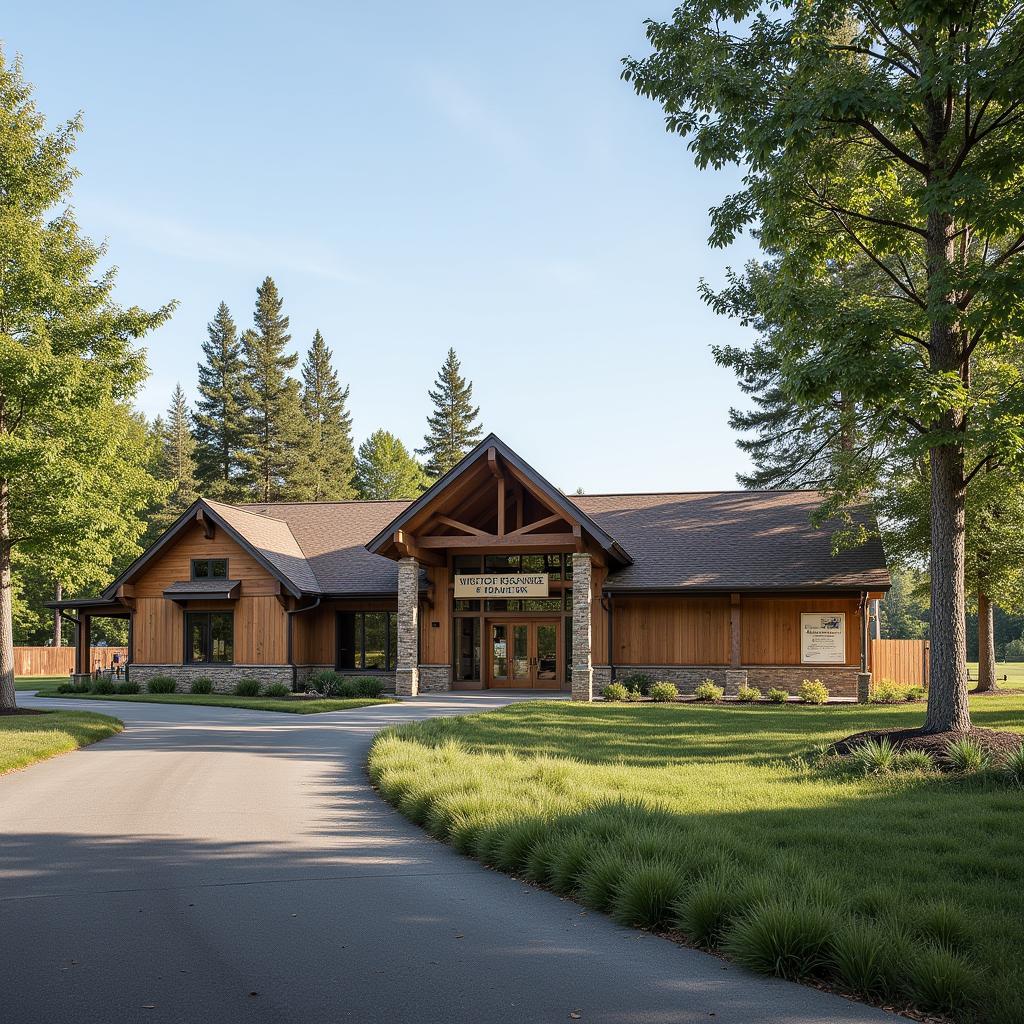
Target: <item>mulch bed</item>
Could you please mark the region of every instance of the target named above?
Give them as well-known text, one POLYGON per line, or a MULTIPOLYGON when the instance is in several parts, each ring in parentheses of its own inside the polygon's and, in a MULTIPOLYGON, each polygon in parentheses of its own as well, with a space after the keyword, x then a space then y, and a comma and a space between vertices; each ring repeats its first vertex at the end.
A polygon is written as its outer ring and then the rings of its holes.
POLYGON ((941 762, 950 741, 969 737, 992 757, 997 759, 1018 749, 1024 741, 1024 734, 975 727, 965 731, 952 731, 924 734, 920 730, 895 728, 866 731, 849 736, 833 745, 832 750, 841 756, 849 755, 853 748, 868 740, 881 740, 884 736, 896 749, 909 750, 924 750, 941 762))
POLYGON ((48 712, 36 709, 20 708, 0 708, 0 716, 36 715, 47 714, 48 712))
POLYGON ((1024 694, 1024 688, 1016 687, 997 687, 996 689, 985 691, 981 691, 973 690, 969 691, 970 697, 997 697, 1019 695, 1024 694))

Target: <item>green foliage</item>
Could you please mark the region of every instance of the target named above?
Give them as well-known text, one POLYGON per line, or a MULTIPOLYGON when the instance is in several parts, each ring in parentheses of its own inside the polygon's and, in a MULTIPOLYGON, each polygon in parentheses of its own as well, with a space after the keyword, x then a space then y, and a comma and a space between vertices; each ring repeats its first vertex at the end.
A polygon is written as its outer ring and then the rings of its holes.
POLYGON ((100 676, 92 680, 89 690, 89 692, 104 695, 110 695, 115 693, 115 685, 113 679, 107 676, 100 676))
POLYGON ((247 412, 248 447, 243 456, 244 477, 251 500, 266 502, 282 500, 294 496, 296 470, 306 437, 306 424, 302 415, 298 382, 289 374, 297 365, 298 355, 287 351, 292 336, 288 333, 289 319, 283 312, 283 303, 273 279, 267 276, 258 288, 253 328, 243 334, 246 369, 243 395, 247 412))
POLYGON ((649 695, 652 701, 657 702, 671 702, 677 700, 679 695, 678 690, 675 684, 670 682, 654 682, 649 689, 649 695))
POLYGON ((291 694, 291 689, 285 683, 278 682, 268 684, 264 691, 264 696, 272 698, 288 698, 291 694))
POLYGON ((140 693, 140 686, 137 682, 130 680, 123 680, 115 684, 114 692, 119 695, 134 695, 140 693))
POLYGON ((833 914, 812 902, 780 899, 756 904, 741 916, 725 938, 723 949, 740 964, 756 971, 793 980, 805 980, 827 976, 831 952, 830 940, 834 922, 833 914))
POLYGON ((173 678, 165 676, 155 676, 148 680, 146 686, 147 691, 151 694, 168 694, 176 692, 177 686, 176 682, 173 678))
POLYGON ((368 500, 390 500, 415 498, 426 489, 430 481, 422 467, 409 453, 402 442, 395 436, 382 429, 373 432, 359 447, 356 463, 355 485, 360 498, 368 500))
POLYGON ((602 691, 602 698, 607 701, 621 702, 629 700, 629 692, 625 685, 619 682, 612 682, 604 687, 602 691))
POLYGON ((830 962, 836 981, 842 989, 860 998, 874 1001, 891 1000, 898 992, 898 981, 902 957, 894 956, 895 947, 905 958, 906 950, 898 946, 890 929, 881 923, 857 917, 852 917, 836 923, 830 939, 830 962))
POLYGON ((628 689, 637 691, 644 696, 648 696, 652 685, 655 681, 650 675, 643 673, 629 673, 618 680, 628 689))
POLYGON ((661 928, 669 923, 676 905, 682 896, 684 889, 684 880, 677 861, 664 857, 657 857, 652 859, 628 864, 616 886, 611 905, 612 916, 621 923, 644 928, 661 928))
POLYGON ((819 679, 809 680, 805 679, 801 684, 799 688, 798 694, 802 702, 814 705, 821 705, 826 703, 829 698, 829 692, 826 686, 819 679))
POLYGON ((937 766, 933 757, 926 750, 913 749, 899 750, 892 764, 893 771, 927 773, 935 771, 937 766))
POLYGON ((199 677, 192 681, 190 687, 190 693, 198 695, 213 693, 213 680, 207 677, 199 677))
POLYGON ((38 761, 88 745, 116 734, 123 730, 123 723, 118 719, 93 713, 76 711, 55 711, 42 716, 13 715, 0 717, 0 775, 12 770, 23 768, 38 761))
POLYGON ((906 702, 917 702, 925 699, 927 695, 926 689, 921 686, 908 686, 904 693, 904 698, 906 702))
POLYGON ((261 685, 259 681, 255 679, 247 678, 238 681, 235 685, 234 692, 235 696, 244 697, 256 697, 260 695, 261 689, 261 685))
POLYGON ((892 771, 896 764, 897 752, 888 737, 883 737, 879 740, 869 739, 858 745, 851 750, 851 757, 853 761, 866 775, 877 774, 884 774, 892 771))
POLYGON ((204 496, 226 501, 234 500, 238 496, 243 467, 244 453, 248 444, 248 422, 246 417, 245 362, 244 349, 228 306, 222 301, 207 328, 208 336, 202 347, 205 360, 198 365, 198 397, 194 414, 195 456, 198 476, 204 496))
POLYGON ((951 1016, 962 1016, 978 1001, 979 989, 976 967, 961 954, 947 948, 925 946, 914 951, 908 973, 907 993, 918 1007, 927 1012, 951 1016))
POLYGON ((721 701, 724 695, 724 689, 716 684, 710 679, 706 679, 697 684, 694 690, 694 696, 698 701, 702 701, 716 703, 721 701))
POLYGON ((923 639, 927 637, 928 603, 928 581, 926 576, 919 571, 896 565, 890 565, 891 587, 880 604, 880 620, 882 636, 888 639, 923 639))
POLYGON ((762 697, 761 691, 757 688, 743 684, 738 687, 737 692, 737 700, 742 703, 747 703, 760 701, 762 697))
POLYGON ((317 329, 302 366, 302 381, 301 407, 307 423, 308 429, 296 475, 296 494, 303 500, 340 500, 353 498, 355 494, 353 483, 355 471, 351 416, 347 409, 349 387, 342 388, 332 362, 332 352, 317 329))
POLYGON ((344 677, 332 670, 326 669, 311 673, 307 681, 307 688, 325 697, 338 696, 338 689, 344 681, 344 677))
POLYGON ((969 737, 963 737, 951 741, 946 747, 944 753, 944 758, 953 771, 962 774, 967 774, 980 771, 988 767, 989 759, 982 747, 974 740, 969 737))
POLYGON ((1020 787, 1024 787, 1024 743, 1019 748, 1004 757, 1000 767, 1006 780, 1011 784, 1020 787))
POLYGON ((152 544, 198 497, 195 456, 195 444, 191 430, 191 416, 183 389, 177 383, 165 418, 158 418, 153 427, 155 451, 154 475, 167 485, 168 492, 162 504, 151 515, 145 543, 152 544))
POLYGON ((358 697, 377 698, 385 691, 385 684, 381 679, 373 677, 356 677, 350 680, 352 686, 354 690, 354 695, 358 697))
POLYGON ((582 867, 577 882, 577 898, 585 905, 594 909, 605 911, 610 910, 619 886, 629 870, 629 860, 623 851, 616 846, 605 846, 591 851, 591 855, 582 867))
POLYGON ((460 363, 453 348, 450 348, 438 373, 434 388, 427 392, 434 410, 428 417, 428 428, 423 447, 415 453, 426 457, 425 473, 436 478, 449 471, 479 442, 483 435, 482 427, 478 421, 479 407, 472 406, 472 383, 466 381, 460 372, 460 363))
POLYGON ((13 706, 12 592, 8 582, 15 547, 52 580, 60 579, 69 591, 107 579, 112 565, 135 554, 146 508, 159 496, 161 489, 148 472, 148 443, 144 425, 130 405, 147 373, 139 339, 169 318, 171 305, 151 313, 135 307, 123 309, 114 302, 115 270, 102 270, 106 249, 81 236, 69 202, 76 172, 70 163, 81 123, 79 118, 48 132, 17 62, 11 66, 0 53, 0 264, 4 270, 0 295, 0 505, 0 655, 0 707, 13 706))
POLYGON ((891 680, 883 679, 872 688, 867 701, 873 704, 895 704, 908 700, 907 693, 909 688, 900 686, 891 680))
POLYGON ((772 703, 776 703, 780 704, 787 703, 790 695, 786 690, 779 688, 770 688, 767 693, 767 700, 772 703))

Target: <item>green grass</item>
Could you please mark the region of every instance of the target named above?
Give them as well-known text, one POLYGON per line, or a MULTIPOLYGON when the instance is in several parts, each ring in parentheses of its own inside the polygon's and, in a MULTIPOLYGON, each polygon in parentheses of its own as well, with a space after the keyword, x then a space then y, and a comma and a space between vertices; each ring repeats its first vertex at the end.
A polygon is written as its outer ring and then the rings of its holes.
POLYGON ((0 716, 0 774, 24 767, 47 758, 91 744, 122 731, 123 723, 116 718, 88 712, 57 711, 39 715, 0 716))
MULTIPOLYGON (((1024 686, 1024 662, 997 662, 997 675, 999 685, 1009 687, 1024 686), (1003 678, 1004 674, 1007 678, 1004 682, 1003 678)), ((968 662, 968 668, 972 681, 971 686, 975 685, 978 677, 978 662, 968 662)))
POLYGON ((54 687, 59 684, 68 682, 68 676, 59 676, 55 677, 16 677, 15 684, 16 691, 34 690, 54 687))
MULTIPOLYGON (((1024 845, 1020 841, 1024 793, 988 775, 965 778, 919 773, 857 777, 795 770, 788 759, 855 732, 876 727, 917 725, 923 720, 924 705, 856 706, 577 705, 538 701, 478 715, 408 724, 385 731, 373 744, 368 769, 383 795, 414 821, 469 855, 611 913, 620 921, 675 931, 693 943, 717 947, 741 963, 782 976, 813 980, 875 1002, 987 1022, 1024 1020, 1024 845)), ((978 726, 1024 731, 1024 696, 975 698, 971 711, 978 726)))
POLYGON ((220 694, 196 694, 184 693, 162 694, 103 695, 91 693, 77 694, 59 694, 54 687, 39 692, 38 696, 79 700, 79 699, 210 706, 302 714, 313 714, 354 709, 374 705, 396 703, 393 698, 311 699, 261 697, 249 698, 220 694))

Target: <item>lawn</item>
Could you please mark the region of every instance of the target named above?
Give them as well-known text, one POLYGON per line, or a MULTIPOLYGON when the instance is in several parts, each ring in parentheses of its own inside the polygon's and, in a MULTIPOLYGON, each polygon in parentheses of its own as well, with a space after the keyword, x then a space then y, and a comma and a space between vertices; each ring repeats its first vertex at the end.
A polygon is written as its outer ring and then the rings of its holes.
POLYGON ((49 677, 16 677, 15 682, 15 690, 21 691, 53 688, 62 683, 68 682, 68 676, 49 677))
MULTIPOLYGON (((924 705, 803 707, 799 706, 601 705, 535 702, 478 715, 403 725, 381 734, 370 751, 369 770, 376 785, 402 812, 463 852, 612 914, 624 923, 655 928, 719 951, 755 969, 827 985, 876 1003, 989 1022, 1024 1020, 1024 793, 987 774, 967 779, 923 773, 839 779, 790 760, 819 744, 868 728, 917 725, 924 705)), ((975 698, 971 708, 977 726, 1024 730, 1024 696, 975 698)))
POLYGON ((27 766, 41 760, 91 744, 122 731, 123 723, 116 718, 88 712, 56 711, 38 715, 0 715, 0 774, 27 766))
POLYGON ((40 691, 38 696, 75 700, 83 699, 108 701, 198 705, 301 714, 313 714, 346 710, 383 704, 397 703, 394 698, 281 698, 259 697, 249 698, 223 694, 192 694, 188 693, 108 695, 90 693, 60 694, 53 687, 40 691))
MULTIPOLYGON (((1016 687, 1024 687, 1024 662, 998 662, 997 670, 998 685, 1009 688, 1016 687), (1006 681, 1002 678, 1006 676, 1006 681)), ((968 662, 968 668, 972 682, 971 686, 975 685, 978 677, 978 662, 968 662)))

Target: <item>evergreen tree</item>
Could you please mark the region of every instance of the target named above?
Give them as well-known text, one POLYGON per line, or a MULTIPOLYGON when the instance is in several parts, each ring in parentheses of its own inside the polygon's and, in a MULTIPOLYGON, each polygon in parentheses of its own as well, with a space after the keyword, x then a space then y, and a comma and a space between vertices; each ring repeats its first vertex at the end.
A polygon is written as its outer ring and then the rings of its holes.
POLYGON ((222 500, 232 500, 238 490, 247 435, 244 350, 234 321, 226 304, 221 302, 212 321, 207 325, 208 337, 203 346, 205 361, 198 366, 198 398, 193 419, 196 444, 195 455, 198 478, 204 495, 222 500))
POLYGON ((426 472, 435 478, 444 474, 459 462, 463 456, 477 444, 483 435, 482 427, 478 421, 479 407, 472 406, 472 384, 460 375, 460 363, 453 348, 450 348, 436 379, 435 388, 427 392, 435 410, 428 417, 428 431, 424 439, 424 447, 417 450, 417 454, 426 456, 426 472))
POLYGON ((301 405, 307 428, 304 448, 296 477, 296 492, 304 500, 345 500, 353 497, 354 454, 351 429, 352 421, 346 407, 350 388, 342 388, 332 364, 332 352, 317 329, 302 366, 302 386, 301 405))
POLYGON ((158 417, 154 431, 157 441, 156 476, 168 485, 168 495, 159 512, 153 517, 151 531, 153 539, 178 518, 181 514, 198 496, 196 475, 195 444, 191 429, 191 417, 184 391, 179 383, 175 388, 165 419, 158 417))
POLYGON ((17 63, 9 66, 0 51, 0 259, 3 281, 0 291, 0 708, 15 707, 13 637, 13 565, 31 560, 48 581, 60 579, 70 593, 96 575, 106 576, 115 561, 136 550, 146 509, 160 488, 146 470, 147 447, 144 428, 130 406, 148 371, 137 340, 169 318, 173 305, 149 313, 137 307, 121 308, 114 301, 115 271, 103 268, 105 249, 82 236, 69 205, 76 172, 71 162, 80 125, 78 118, 49 132, 17 63))
POLYGON ((247 330, 243 337, 246 360, 245 398, 247 410, 249 440, 244 462, 248 497, 252 500, 267 502, 291 498, 295 492, 295 472, 304 440, 304 429, 298 383, 290 374, 297 364, 298 355, 285 352, 292 336, 288 333, 289 319, 282 313, 282 301, 274 281, 268 276, 258 288, 253 329, 247 330))
POLYGON ((411 456, 401 440, 383 429, 378 429, 360 445, 356 462, 356 486, 360 498, 368 500, 410 499, 416 497, 426 489, 430 482, 421 465, 411 456))

